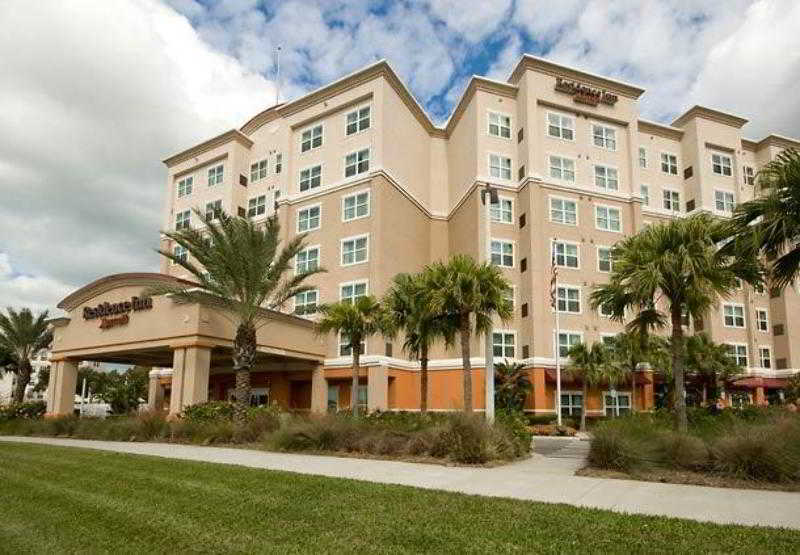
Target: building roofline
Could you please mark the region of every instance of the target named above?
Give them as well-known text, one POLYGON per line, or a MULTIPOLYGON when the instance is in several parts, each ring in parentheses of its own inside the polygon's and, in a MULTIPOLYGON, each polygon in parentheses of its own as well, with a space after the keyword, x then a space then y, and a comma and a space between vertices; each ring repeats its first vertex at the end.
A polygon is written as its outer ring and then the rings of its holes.
POLYGON ((143 272, 136 272, 132 273, 126 273, 114 274, 100 278, 78 289, 66 297, 57 304, 58 308, 69 311, 90 299, 109 290, 126 285, 153 285, 159 283, 179 283, 187 285, 194 285, 194 282, 159 273, 143 272))
POLYGON ((230 141, 235 140, 244 146, 249 149, 254 144, 251 139, 236 129, 231 129, 212 138, 165 158, 162 162, 168 167, 174 166, 176 164, 198 155, 230 141))
POLYGON ((443 128, 446 136, 450 135, 460 119, 469 103, 477 90, 484 90, 497 93, 510 98, 516 98, 518 91, 518 86, 505 82, 487 78, 473 74, 462 92, 448 119, 446 121, 443 128))
POLYGON ((748 122, 748 120, 739 116, 699 105, 694 105, 674 120, 671 125, 675 127, 681 127, 691 119, 698 117, 738 128, 740 128, 748 122))
POLYGON ((640 118, 637 121, 638 130, 645 133, 649 133, 670 138, 679 139, 683 136, 684 132, 682 129, 673 127, 672 126, 640 118))
POLYGON ((770 134, 757 142, 757 148, 761 148, 765 146, 777 146, 783 148, 789 148, 800 149, 800 140, 776 134, 770 134))

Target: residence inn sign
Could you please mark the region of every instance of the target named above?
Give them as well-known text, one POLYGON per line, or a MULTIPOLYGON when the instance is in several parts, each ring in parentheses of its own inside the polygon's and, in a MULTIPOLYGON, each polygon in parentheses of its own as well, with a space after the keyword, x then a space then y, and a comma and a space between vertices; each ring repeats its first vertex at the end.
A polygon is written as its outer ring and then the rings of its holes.
POLYGON ((100 328, 105 329, 127 324, 129 321, 129 313, 133 311, 136 312, 144 310, 149 310, 153 308, 152 297, 139 297, 133 296, 129 301, 125 301, 114 303, 104 302, 95 307, 84 307, 83 312, 83 318, 86 320, 101 318, 100 328))

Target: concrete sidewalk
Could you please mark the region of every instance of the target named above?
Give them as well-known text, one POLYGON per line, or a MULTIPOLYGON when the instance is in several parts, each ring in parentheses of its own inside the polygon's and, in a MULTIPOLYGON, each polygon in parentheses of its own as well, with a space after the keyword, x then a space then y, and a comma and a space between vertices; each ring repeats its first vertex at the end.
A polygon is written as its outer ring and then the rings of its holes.
POLYGON ((178 459, 216 463, 410 486, 479 495, 555 503, 611 510, 618 512, 666 516, 729 524, 756 525, 800 529, 800 493, 742 490, 572 476, 577 464, 574 459, 555 459, 536 454, 531 459, 496 468, 468 468, 388 461, 278 453, 230 448, 192 446, 160 443, 107 442, 103 441, 0 436, 0 441, 4 441, 85 448, 178 459))

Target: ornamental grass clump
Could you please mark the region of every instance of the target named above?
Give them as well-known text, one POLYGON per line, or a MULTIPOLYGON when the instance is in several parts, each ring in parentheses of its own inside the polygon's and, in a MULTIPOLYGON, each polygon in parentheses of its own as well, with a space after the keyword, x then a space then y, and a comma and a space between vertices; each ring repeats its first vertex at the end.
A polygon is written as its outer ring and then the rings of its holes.
POLYGON ((797 417, 783 419, 771 425, 742 425, 732 430, 730 434, 715 441, 711 448, 715 470, 729 475, 758 481, 779 482, 800 481, 800 425, 797 417))

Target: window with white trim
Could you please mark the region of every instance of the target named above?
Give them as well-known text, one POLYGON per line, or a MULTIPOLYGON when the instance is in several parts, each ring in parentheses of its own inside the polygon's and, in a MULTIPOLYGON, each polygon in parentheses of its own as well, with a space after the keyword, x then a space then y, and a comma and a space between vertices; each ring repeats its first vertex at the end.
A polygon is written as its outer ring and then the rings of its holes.
POLYGON ((595 175, 595 184, 598 188, 608 190, 617 191, 619 187, 618 178, 618 169, 600 165, 594 165, 595 175))
POLYGON ((490 207, 491 220, 494 222, 511 224, 513 221, 513 200, 506 198, 498 198, 498 203, 492 203, 490 207))
POLYGON ((675 212, 680 212, 680 194, 678 191, 668 190, 663 190, 663 209, 675 212))
POLYGON ((597 124, 592 124, 592 130, 593 142, 594 146, 600 147, 608 150, 615 151, 616 149, 616 131, 614 128, 597 124))
POLYGON ((727 191, 714 190, 715 198, 715 207, 718 212, 732 213, 735 207, 734 198, 734 193, 727 191))
POLYGON ((205 212, 206 220, 211 220, 218 219, 222 213, 222 200, 218 200, 206 203, 205 212))
POLYGON ((207 173, 208 177, 208 185, 211 186, 217 185, 222 183, 223 179, 224 166, 220 163, 219 165, 209 168, 207 173))
POLYGON ((490 111, 488 114, 488 135, 504 138, 511 138, 511 118, 507 115, 490 111))
POLYGON ((294 314, 302 316, 305 315, 315 314, 317 312, 319 296, 319 291, 315 289, 316 290, 310 290, 298 293, 295 297, 294 314))
POLYGON ((760 367, 767 369, 771 368, 771 351, 770 347, 763 346, 758 348, 759 356, 760 367))
POLYGON ((259 216, 265 214, 266 210, 266 195, 261 195, 256 197, 250 198, 248 201, 248 211, 247 213, 248 217, 254 217, 259 216))
POLYGON ((317 165, 312 167, 301 170, 299 176, 299 190, 302 192, 321 186, 321 165, 317 165))
POLYGON ((557 286, 557 308, 559 312, 566 313, 579 314, 581 311, 581 292, 579 288, 567 286, 557 286))
POLYGON ((732 166, 731 157, 726 155, 715 153, 711 153, 712 168, 712 172, 717 175, 728 176, 732 176, 732 166))
POLYGON ((367 281, 361 281, 359 282, 354 282, 341 284, 340 289, 340 302, 352 303, 359 298, 367 295, 367 281))
POLYGON ((650 198, 649 187, 648 185, 641 185, 640 188, 640 195, 642 198, 642 204, 645 206, 649 206, 650 202, 650 198))
POLYGON ((597 247, 598 271, 608 273, 612 271, 613 265, 611 255, 611 249, 607 247, 597 247))
POLYGON ((277 153, 275 156, 275 173, 279 175, 282 171, 282 153, 277 153))
POLYGON ((495 357, 515 358, 515 334, 512 332, 493 332, 492 337, 493 355, 495 357))
POLYGON ((579 249, 577 244, 564 242, 565 241, 554 241, 552 244, 552 258, 557 266, 575 269, 579 268, 579 249))
POLYGON ((185 230, 190 228, 191 214, 191 210, 187 210, 176 213, 175 228, 176 231, 185 230))
POLYGON ((667 153, 661 153, 661 171, 668 174, 673 175, 678 175, 677 157, 676 155, 667 153))
POLYGON ((643 147, 639 147, 638 152, 638 157, 639 167, 644 169, 647 168, 647 152, 645 148, 643 147))
POLYGON ((370 128, 370 106, 365 106, 346 114, 346 135, 352 135, 370 128))
POLYGON ((349 177, 369 171, 370 150, 367 148, 348 154, 345 158, 345 177, 349 177))
POLYGON ((723 304, 724 325, 727 327, 744 328, 745 326, 744 308, 742 305, 728 304, 723 304))
POLYGON ((309 247, 297 253, 295 267, 295 273, 299 274, 313 271, 319 268, 320 251, 319 247, 309 247))
MULTIPOLYGON (((188 250, 184 246, 180 245, 175 245, 173 248, 173 256, 178 260, 185 262, 188 260, 188 250)), ((177 261, 173 261, 172 264, 175 265, 177 264, 177 261)))
POLYGON ((250 182, 252 183, 263 179, 267 176, 268 164, 268 159, 264 159, 259 161, 252 163, 250 167, 250 182))
POLYGON ((575 201, 564 199, 554 198, 550 198, 550 220, 555 223, 559 223, 569 225, 577 225, 577 206, 575 201))
MULTIPOLYGON (((613 308, 610 304, 604 303, 598 307, 598 311, 601 316, 605 318, 611 318, 613 315, 613 308)), ((606 342, 607 337, 603 336, 603 341, 606 342)), ((608 337, 614 338, 613 335, 608 337)))
POLYGON ((575 160, 557 156, 549 156, 550 177, 569 182, 575 182, 575 160))
POLYGON ((761 309, 756 309, 755 313, 756 317, 756 325, 758 330, 762 332, 769 332, 769 325, 768 314, 767 310, 761 309))
POLYGON ((630 393, 614 391, 616 392, 604 392, 604 412, 606 417, 614 417, 623 416, 630 413, 631 409, 631 398, 630 393))
POLYGON ((489 155, 489 175, 495 178, 507 180, 511 179, 511 159, 509 158, 493 154, 489 155))
POLYGON ((322 123, 311 128, 304 130, 301 135, 301 152, 306 152, 315 148, 321 147, 323 143, 323 128, 322 123))
POLYGON ((188 176, 178 181, 177 186, 177 194, 178 198, 190 195, 193 189, 193 176, 188 176))
POLYGON ((562 358, 567 357, 570 349, 576 345, 582 343, 582 335, 578 333, 565 332, 561 331, 558 336, 558 345, 559 357, 562 358))
MULTIPOLYGON (((343 332, 340 332, 339 337, 339 356, 352 356, 352 349, 350 345, 350 339, 348 335, 343 332)), ((366 351, 365 346, 365 341, 362 340, 360 344, 360 355, 364 355, 366 351)), ((359 386, 359 389, 363 386, 359 386)))
POLYGON ((366 262, 368 258, 368 236, 362 236, 343 240, 341 242, 341 265, 346 266, 366 262))
POLYGON ((321 225, 321 206, 312 206, 307 208, 299 210, 298 213, 297 227, 298 233, 302 233, 314 230, 319 229, 321 225))
POLYGON ((514 247, 512 242, 499 240, 491 240, 491 264, 504 267, 514 267, 514 247))
POLYGON ((743 171, 743 175, 744 183, 751 186, 755 184, 755 169, 751 166, 744 166, 743 171))
POLYGON ((548 135, 551 137, 572 141, 574 140, 574 120, 572 117, 555 113, 548 113, 548 135))
POLYGON ((747 345, 743 344, 725 344, 728 349, 728 355, 738 366, 748 367, 748 360, 747 345))
POLYGON ((368 190, 360 193, 350 195, 343 197, 342 203, 343 217, 343 221, 349 221, 369 216, 370 210, 370 194, 368 190))
POLYGON ((619 209, 605 206, 596 206, 595 209, 596 223, 596 227, 601 230, 617 232, 621 232, 621 217, 619 209))
POLYGON ((561 392, 561 412, 562 416, 571 416, 580 417, 583 409, 583 396, 582 392, 561 392))
POLYGON ((506 289, 503 293, 504 298, 509 304, 512 311, 514 310, 515 304, 515 290, 514 286, 509 287, 511 288, 506 289))

